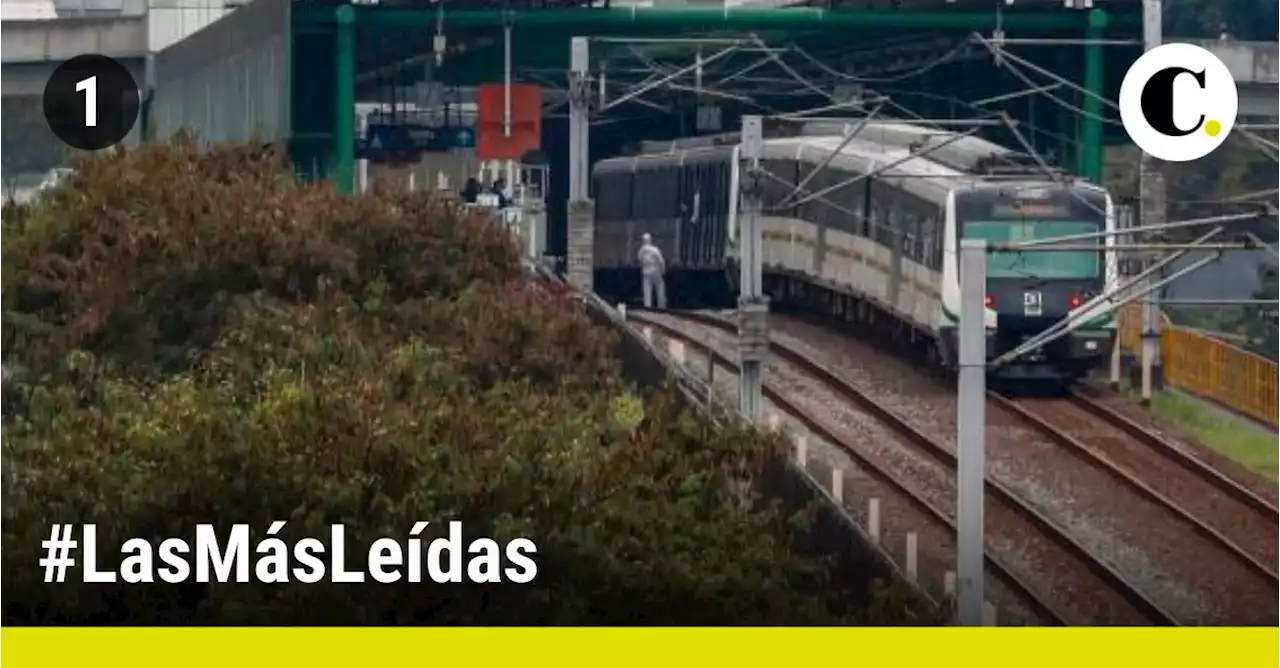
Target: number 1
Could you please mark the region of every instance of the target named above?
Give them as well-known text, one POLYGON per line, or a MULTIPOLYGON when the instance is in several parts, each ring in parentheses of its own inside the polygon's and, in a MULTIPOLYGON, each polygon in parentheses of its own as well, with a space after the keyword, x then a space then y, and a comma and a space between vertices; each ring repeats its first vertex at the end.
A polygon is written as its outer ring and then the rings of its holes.
POLYGON ((82 80, 77 83, 75 88, 76 92, 85 92, 85 127, 96 127, 96 75, 82 80))

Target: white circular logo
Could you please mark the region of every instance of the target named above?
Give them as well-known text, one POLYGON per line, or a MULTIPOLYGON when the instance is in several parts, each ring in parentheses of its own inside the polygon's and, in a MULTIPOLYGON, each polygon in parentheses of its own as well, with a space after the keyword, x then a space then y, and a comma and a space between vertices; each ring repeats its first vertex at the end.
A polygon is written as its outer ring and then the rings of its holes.
POLYGON ((1221 145, 1231 131, 1237 116, 1238 91, 1227 67, 1210 51, 1192 44, 1174 43, 1159 46, 1145 53, 1130 67, 1123 80, 1118 102, 1123 126, 1135 144, 1149 155, 1165 161, 1184 162, 1203 158, 1221 145))

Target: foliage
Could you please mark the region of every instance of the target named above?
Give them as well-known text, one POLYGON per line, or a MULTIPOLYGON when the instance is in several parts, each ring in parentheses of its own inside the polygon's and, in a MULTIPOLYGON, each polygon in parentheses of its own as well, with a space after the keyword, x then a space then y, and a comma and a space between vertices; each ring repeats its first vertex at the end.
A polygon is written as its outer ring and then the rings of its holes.
MULTIPOLYGON (((1250 350, 1275 360, 1280 349, 1280 337, 1277 330, 1279 320, 1275 303, 1268 305, 1258 305, 1247 307, 1245 317, 1244 332, 1248 337, 1250 350)), ((1259 287, 1253 294, 1253 299, 1274 301, 1278 298, 1277 285, 1277 267, 1273 264, 1261 266, 1259 270, 1259 287)))
POLYGON ((1164 34, 1174 37, 1220 38, 1224 33, 1235 40, 1275 42, 1277 38, 1276 26, 1280 21, 1277 0, 1165 0, 1163 4, 1164 12, 1164 34))
POLYGON ((9 189, 17 175, 32 172, 41 173, 62 163, 66 149, 53 134, 43 116, 43 107, 39 96, 13 96, 5 95, 0 103, 0 113, 5 121, 4 130, 0 135, 0 170, 5 176, 5 197, 10 194, 9 189))
MULTIPOLYGON (((188 137, 165 146, 83 160, 77 176, 25 211, 7 210, 4 217, 5 415, 3 511, 4 622, 9 623, 777 624, 849 621, 824 562, 792 553, 796 520, 767 509, 742 510, 733 490, 783 454, 777 437, 709 424, 683 409, 669 389, 638 396, 617 376, 612 334, 592 326, 573 300, 524 279, 508 236, 426 195, 393 192, 343 199, 324 186, 296 184, 275 153, 248 146, 201 147, 188 137), (346 523, 348 568, 360 568, 369 542, 384 535, 403 540, 415 520, 431 521, 423 543, 440 534, 449 519, 464 522, 465 539, 531 537, 538 546, 534 583, 347 585, 45 585, 36 548, 54 522, 97 523, 100 545, 117 546, 127 537, 194 536, 196 524, 249 523, 255 544, 273 520, 286 520, 280 537, 326 536, 329 523, 346 523)), ((904 606, 884 600, 867 622, 902 621, 904 606)), ((121 561, 108 549, 99 563, 121 561)))

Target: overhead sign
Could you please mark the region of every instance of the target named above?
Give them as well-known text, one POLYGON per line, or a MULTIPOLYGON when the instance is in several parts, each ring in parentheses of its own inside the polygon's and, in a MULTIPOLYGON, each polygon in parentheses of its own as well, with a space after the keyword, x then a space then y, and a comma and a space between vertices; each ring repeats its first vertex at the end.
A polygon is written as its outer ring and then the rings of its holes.
POLYGON ((357 147, 357 152, 360 157, 376 161, 401 161, 408 155, 416 157, 425 152, 438 152, 459 149, 470 149, 475 147, 475 132, 472 128, 464 126, 454 126, 434 127, 404 124, 370 124, 367 129, 365 140, 357 147))
POLYGON ((721 132, 723 124, 721 107, 715 105, 704 104, 697 106, 696 113, 696 130, 699 132, 721 132))
POLYGON ((541 149, 542 95, 540 87, 529 84, 511 84, 510 89, 510 119, 505 119, 508 93, 506 84, 482 84, 477 91, 476 153, 480 160, 521 160, 526 153, 541 149), (505 120, 510 120, 510 132, 507 126, 505 120))

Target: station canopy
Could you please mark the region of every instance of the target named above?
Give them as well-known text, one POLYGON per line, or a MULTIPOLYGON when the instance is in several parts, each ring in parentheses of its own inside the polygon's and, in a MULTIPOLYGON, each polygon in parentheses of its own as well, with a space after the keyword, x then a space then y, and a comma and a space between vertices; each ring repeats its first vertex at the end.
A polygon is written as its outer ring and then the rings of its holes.
POLYGON ((295 40, 311 40, 311 47, 294 50, 295 78, 311 62, 313 81, 334 82, 334 35, 344 20, 353 34, 355 98, 390 102, 425 79, 460 88, 505 80, 504 28, 511 27, 512 81, 541 85, 547 93, 548 114, 563 113, 565 104, 555 102, 567 86, 572 37, 591 37, 590 64, 593 80, 604 79, 605 101, 665 78, 667 82, 610 110, 612 116, 631 118, 668 114, 690 107, 717 105, 730 117, 744 113, 780 114, 860 98, 883 101, 882 116, 985 121, 997 128, 1006 117, 1018 126, 1022 139, 997 129, 991 138, 1003 144, 1027 143, 1091 177, 1101 174, 1101 145, 1124 138, 1116 110, 1104 100, 1116 100, 1124 71, 1141 52, 1142 8, 1139 0, 1093 0, 1088 7, 1067 7, 1063 0, 958 0, 836 1, 785 6, 781 3, 642 5, 566 0, 383 0, 377 4, 344 5, 330 0, 302 0, 291 5, 295 40), (434 49, 441 36, 446 46, 438 64, 434 49))

